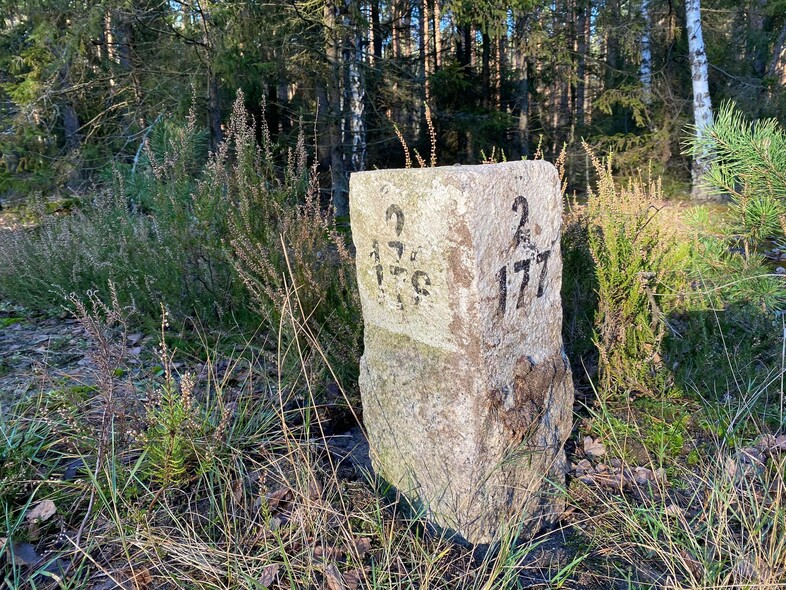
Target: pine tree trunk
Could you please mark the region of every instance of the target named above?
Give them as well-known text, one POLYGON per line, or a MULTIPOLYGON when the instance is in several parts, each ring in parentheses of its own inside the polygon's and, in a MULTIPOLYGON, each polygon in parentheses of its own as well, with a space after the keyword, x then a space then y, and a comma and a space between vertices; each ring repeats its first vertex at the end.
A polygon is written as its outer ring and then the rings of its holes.
POLYGON ((71 79, 71 65, 69 60, 65 60, 59 71, 60 85, 63 101, 58 105, 63 118, 63 128, 65 144, 65 155, 72 167, 67 183, 73 187, 82 180, 82 160, 80 150, 82 140, 78 115, 73 102, 69 94, 73 87, 71 79))
POLYGON ((640 48, 640 65, 639 76, 642 89, 642 99, 645 104, 649 105, 652 100, 652 60, 650 39, 651 25, 649 10, 649 0, 641 0, 640 8, 643 25, 640 48))
POLYGON ((529 155, 529 111, 530 107, 529 94, 529 85, 527 47, 528 22, 526 18, 519 18, 516 27, 516 62, 518 78, 518 90, 516 98, 516 108, 518 116, 517 132, 518 157, 529 155))
POLYGON ((751 4, 748 11, 748 21, 747 25, 748 31, 747 39, 749 47, 748 52, 754 75, 758 77, 764 77, 767 64, 767 42, 765 30, 765 22, 766 0, 751 0, 751 4))
POLYGON ((400 32, 401 40, 401 54, 404 59, 407 60, 412 57, 413 50, 412 35, 413 37, 412 26, 412 7, 408 0, 394 0, 398 3, 400 2, 402 6, 400 9, 401 21, 401 28, 400 32))
POLYGON ((379 0, 371 0, 371 35, 373 39, 372 43, 374 60, 377 61, 382 58, 382 52, 383 42, 380 18, 379 0))
POLYGON ((590 13, 591 11, 588 0, 579 0, 578 15, 578 22, 580 30, 578 34, 577 45, 576 98, 576 123, 579 128, 584 128, 586 121, 586 101, 588 92, 587 85, 587 60, 588 50, 590 46, 590 13))
POLYGON ((61 110, 63 118, 65 145, 66 152, 71 153, 77 151, 80 146, 81 140, 79 132, 79 119, 73 104, 70 99, 66 99, 61 106, 61 110))
POLYGON ((502 108, 502 86, 506 64, 505 58, 507 47, 507 37, 504 33, 497 41, 495 45, 496 52, 495 61, 494 92, 495 106, 498 110, 502 108))
MULTIPOLYGON (((423 98, 427 104, 430 100, 430 84, 431 66, 430 51, 431 47, 430 38, 430 21, 429 0, 421 0, 419 15, 419 41, 420 75, 422 83, 423 98)), ((422 106, 420 110, 424 110, 422 106)))
POLYGON ((330 162, 332 197, 334 211, 337 216, 344 216, 348 214, 348 184, 345 170, 341 128, 343 118, 342 97, 342 78, 341 67, 342 51, 338 26, 338 6, 334 5, 334 0, 326 0, 323 9, 323 15, 326 40, 326 55, 329 69, 328 74, 327 87, 324 93, 326 103, 324 112, 326 135, 330 157, 330 162))
POLYGON ((441 67, 442 38, 441 29, 441 13, 440 0, 434 0, 433 11, 434 33, 433 37, 434 41, 435 71, 441 67))
POLYGON ((767 77, 771 78, 777 84, 786 86, 786 23, 785 23, 776 41, 773 54, 769 62, 766 72, 767 77))
POLYGON ((221 110, 220 84, 216 73, 210 68, 207 73, 208 83, 208 114, 209 142, 211 151, 216 151, 223 140, 223 135, 221 110))
POLYGON ((291 121, 288 115, 289 91, 289 82, 287 72, 286 58, 283 51, 278 55, 278 78, 276 86, 276 103, 274 106, 274 122, 280 134, 287 133, 291 128, 291 121))
POLYGON ((470 25, 463 25, 460 29, 457 45, 457 57, 461 66, 468 70, 472 65, 472 31, 470 25))
POLYGON ((399 4, 396 0, 392 0, 390 4, 391 24, 392 33, 391 31, 392 40, 391 47, 393 58, 396 59, 400 58, 402 53, 401 32, 401 21, 400 23, 401 14, 399 4))
POLYGON ((477 29, 470 23, 465 33, 466 37, 466 44, 467 58, 468 62, 471 67, 473 72, 477 70, 477 56, 475 48, 476 37, 477 29))
POLYGON ((490 36, 486 33, 482 33, 482 55, 481 74, 482 96, 482 105, 484 109, 489 109, 491 102, 491 78, 490 71, 491 49, 491 41, 490 36))
MULTIPOLYGON (((692 75, 694 123, 696 136, 701 138, 706 127, 712 124, 713 120, 708 82, 708 64, 702 32, 700 9, 700 0, 686 0, 686 26, 689 48, 689 58, 692 75)), ((701 180, 709 165, 711 156, 709 153, 695 155, 692 167, 692 197, 697 200, 703 200, 707 198, 706 191, 702 189, 701 180)))

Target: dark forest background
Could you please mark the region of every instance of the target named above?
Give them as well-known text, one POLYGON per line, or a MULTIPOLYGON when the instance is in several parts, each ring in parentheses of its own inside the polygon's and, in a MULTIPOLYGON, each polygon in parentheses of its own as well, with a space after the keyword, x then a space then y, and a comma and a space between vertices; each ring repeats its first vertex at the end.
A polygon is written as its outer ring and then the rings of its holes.
MULTIPOLYGON (((517 0, 506 3, 490 0, 316 0, 312 1, 118 0, 79 2, 71 0, 0 1, 0 199, 78 188, 104 175, 111 165, 134 167, 152 133, 185 120, 192 105, 210 150, 221 142, 236 93, 242 89, 246 108, 280 143, 294 145, 301 125, 314 135, 323 188, 330 188, 339 215, 346 212, 347 177, 353 170, 404 165, 404 152, 394 130, 397 126, 408 144, 428 159, 430 141, 427 110, 434 121, 439 164, 474 163, 487 159, 531 157, 538 147, 551 159, 566 145, 570 186, 583 191, 590 168, 579 143, 583 138, 599 153, 615 152, 620 174, 651 164, 655 174, 663 175, 666 194, 686 194, 690 186, 690 159, 681 152, 693 118, 690 62, 682 0, 517 0)), ((786 117, 786 3, 782 0, 705 0, 702 15, 713 105, 731 99, 749 117, 786 117)))

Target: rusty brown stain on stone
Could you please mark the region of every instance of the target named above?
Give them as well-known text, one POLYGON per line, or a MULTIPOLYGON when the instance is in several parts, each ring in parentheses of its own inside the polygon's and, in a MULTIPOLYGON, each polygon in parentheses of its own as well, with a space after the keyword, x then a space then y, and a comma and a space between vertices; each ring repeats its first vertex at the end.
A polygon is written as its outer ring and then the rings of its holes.
MULTIPOLYGON (((463 255, 472 248, 472 236, 468 227, 464 224, 456 224, 447 257, 447 274, 452 284, 456 287, 466 289, 471 287, 473 276, 472 270, 466 266, 466 259, 463 255)), ((467 323, 456 314, 451 320, 449 327, 449 332, 459 338, 465 345, 476 344, 469 353, 474 358, 479 358, 480 350, 480 343, 467 332, 467 323)))
POLYGON ((492 392, 492 406, 497 409, 501 423, 508 432, 511 440, 517 443, 525 443, 529 437, 533 436, 539 426, 554 387, 560 387, 568 377, 567 368, 561 355, 555 355, 537 364, 527 357, 521 357, 514 368, 513 403, 510 409, 504 408, 504 394, 497 390, 492 392))

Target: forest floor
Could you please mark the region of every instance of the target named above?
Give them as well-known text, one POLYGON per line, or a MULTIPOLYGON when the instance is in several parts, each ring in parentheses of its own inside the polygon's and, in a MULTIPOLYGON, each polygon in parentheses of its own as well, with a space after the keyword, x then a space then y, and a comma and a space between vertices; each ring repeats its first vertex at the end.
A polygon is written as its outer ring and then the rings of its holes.
MULTIPOLYGON (((677 517, 696 512, 696 497, 686 490, 684 454, 678 470, 658 467, 643 443, 652 439, 652 433, 635 433, 636 424, 623 424, 615 417, 587 411, 581 394, 576 409, 577 428, 568 445, 572 468, 565 491, 566 510, 557 527, 514 549, 509 547, 496 558, 429 535, 391 503, 375 488, 362 429, 328 406, 315 409, 320 433, 310 440, 329 452, 318 456, 309 476, 319 481, 326 497, 330 486, 335 494, 326 504, 343 507, 339 520, 367 522, 363 525, 320 523, 325 506, 313 507, 313 484, 294 481, 290 465, 265 485, 270 521, 282 527, 303 516, 297 511, 313 509, 305 538, 287 547, 293 554, 289 565, 278 556, 256 568, 255 575, 276 589, 299 571, 293 564, 305 554, 327 590, 392 587, 422 579, 423 560, 433 560, 434 575, 444 576, 435 588, 474 588, 512 567, 509 585, 494 583, 490 587, 602 589, 659 586, 668 580, 668 572, 646 562, 630 563, 635 540, 619 541, 615 527, 636 527, 625 519, 671 512, 677 517), (373 583, 367 576, 370 567, 392 568, 395 561, 395 584, 373 583), (354 556, 336 528, 362 547, 354 556), (378 534, 367 524, 378 510, 378 534)), ((17 306, 0 306, 0 393, 4 411, 24 398, 100 399, 100 356, 83 324, 64 312, 58 316, 30 314, 17 306)), ((35 515, 49 505, 45 499, 29 505, 22 533, 12 547, 19 587, 59 587, 42 575, 67 578, 78 556, 52 560, 64 537, 78 542, 79 533, 58 513, 46 514, 36 522, 35 515)), ((100 555, 88 552, 99 566, 78 568, 84 573, 79 587, 95 589, 178 587, 159 577, 163 567, 182 568, 182 563, 151 559, 139 538, 133 541, 136 566, 145 573, 141 582, 122 554, 120 539, 105 529, 100 555)), ((115 372, 139 394, 129 407, 144 408, 144 399, 161 384, 163 370, 156 336, 118 331, 114 335, 125 339, 126 358, 115 372)), ((226 379, 239 391, 245 388, 234 360, 227 358, 210 361, 224 370, 226 379)), ((192 360, 181 363, 172 358, 170 368, 180 374, 205 373, 205 365, 192 360)), ((76 478, 73 459, 54 470, 63 484, 76 478)), ((194 542, 160 530, 170 537, 169 555, 176 554, 175 544, 194 542)), ((164 497, 160 501, 170 509, 179 501, 164 497)), ((152 515, 146 523, 153 530, 161 526, 152 515)), ((249 450, 249 462, 258 466, 261 459, 249 450)), ((680 548, 689 567, 696 559, 680 548)), ((94 528, 108 528, 108 523, 99 517, 94 528)), ((95 413, 94 403, 82 405, 86 413, 95 413)), ((206 518, 210 511, 209 503, 201 508, 206 518)), ((58 505, 65 505, 61 489, 58 505)), ((653 561, 659 561, 655 544, 653 561)))
MULTIPOLYGON (((30 313, 17 306, 0 304, 0 406, 3 416, 13 415, 20 406, 48 405, 54 400, 81 400, 83 415, 74 419, 95 423, 95 401, 101 397, 101 360, 94 342, 82 323, 65 312, 58 315, 30 313)), ((320 457, 312 475, 322 478, 331 471, 341 495, 340 503, 349 502, 346 519, 369 520, 369 504, 382 512, 378 517, 392 529, 382 534, 399 536, 397 575, 402 583, 415 573, 403 570, 424 567, 410 552, 428 550, 445 579, 436 587, 473 587, 500 566, 490 555, 452 544, 433 533, 423 538, 419 523, 402 515, 395 502, 378 495, 371 471, 367 445, 362 428, 346 420, 346 416, 328 408, 318 419, 321 443, 330 453, 320 457)), ((558 526, 520 548, 516 554, 516 579, 520 588, 547 588, 552 587, 600 589, 609 587, 610 564, 601 565, 580 525, 587 515, 570 504, 558 526)), ((57 579, 68 579, 77 560, 74 556, 53 559, 64 546, 64 537, 78 542, 79 534, 72 522, 47 499, 29 503, 20 530, 0 534, 0 546, 8 535, 20 540, 0 551, 0 563, 10 557, 15 567, 15 587, 57 587, 57 579)), ((161 383, 162 370, 156 337, 139 333, 128 334, 118 330, 114 335, 125 339, 126 354, 116 373, 122 381, 132 383, 139 395, 129 404, 129 408, 145 408, 138 403, 161 383)), ((98 562, 77 586, 91 589, 134 588, 142 590, 161 586, 135 580, 123 557, 109 548, 120 551, 119 538, 105 538, 98 562)), ((297 517, 298 484, 276 478, 267 496, 273 521, 283 524, 297 517)), ((628 485, 624 477, 633 477, 636 469, 622 472, 620 461, 598 468, 575 457, 579 471, 572 474, 584 481, 608 485, 628 485)), ((340 539, 333 540, 335 546, 319 548, 325 531, 313 531, 309 542, 314 544, 309 558, 336 564, 343 570, 353 563, 352 555, 343 556, 340 539)), ((351 590, 376 585, 363 583, 362 572, 329 570, 321 575, 326 588, 351 590)), ((73 465, 81 465, 83 459, 59 460, 48 481, 67 485, 83 478, 73 465)), ((388 559, 392 537, 370 540, 357 559, 364 560, 363 553, 388 559)), ((570 445, 583 457, 597 458, 605 452, 601 443, 590 440, 570 445)), ((193 361, 180 362, 173 360, 170 368, 181 374, 205 371, 203 364, 193 361)), ((234 360, 227 358, 215 362, 231 373, 234 360)), ((150 560, 138 555, 139 567, 152 573, 157 569, 144 564, 150 560)), ((639 476, 655 480, 655 474, 644 468, 639 476)), ((62 488, 57 505, 64 505, 62 488)), ((40 483, 32 496, 40 497, 40 483)), ((27 420, 35 420, 35 414, 25 414, 27 420)), ((319 415, 327 406, 316 409, 319 415)))
MULTIPOLYGON (((690 588, 779 588, 786 579, 786 438, 770 424, 774 405, 762 403, 777 385, 775 372, 735 393, 706 399, 690 388, 672 388, 658 395, 605 396, 584 379, 577 389, 573 431, 566 447, 571 467, 566 482, 553 482, 566 507, 557 525, 530 540, 517 539, 515 522, 493 552, 459 546, 427 527, 423 514, 408 514, 371 471, 368 445, 354 412, 362 412, 336 383, 313 372, 295 350, 281 351, 276 341, 245 343, 219 335, 181 334, 167 327, 131 332, 123 322, 105 323, 112 308, 74 310, 64 299, 62 310, 43 314, 0 301, 0 521, 0 587, 104 590, 161 588, 383 590, 406 587, 452 590, 690 588)), ((662 212, 682 224, 681 206, 662 212)), ((16 223, 0 217, 0 226, 16 223)))

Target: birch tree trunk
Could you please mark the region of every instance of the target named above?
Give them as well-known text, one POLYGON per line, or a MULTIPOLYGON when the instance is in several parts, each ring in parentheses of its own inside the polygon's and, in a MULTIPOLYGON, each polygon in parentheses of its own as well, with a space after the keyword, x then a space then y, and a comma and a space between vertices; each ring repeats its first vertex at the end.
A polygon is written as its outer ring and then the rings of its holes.
POLYGON ((652 61, 650 37, 651 31, 651 22, 649 12, 649 0, 641 0, 640 9, 643 22, 643 26, 640 45, 640 68, 639 73, 642 90, 642 99, 645 104, 649 105, 652 100, 652 61))
POLYGON ((482 35, 482 55, 481 74, 482 96, 482 105, 484 109, 489 109, 491 104, 491 79, 490 70, 491 48, 491 39, 488 33, 483 32, 482 35))
MULTIPOLYGON (((697 138, 701 138, 707 126, 711 125, 713 121, 708 83, 708 64, 702 32, 700 9, 700 0, 686 0, 686 25, 689 47, 689 58, 692 74, 693 104, 695 131, 697 138)), ((692 198, 696 200, 707 200, 707 193, 701 188, 701 178, 708 168, 711 158, 711 153, 701 153, 694 156, 692 167, 692 198)))
POLYGON ((348 124, 351 147, 351 171, 361 171, 365 169, 366 146, 366 130, 364 116, 364 109, 365 87, 362 68, 363 60, 363 50, 365 43, 364 33, 362 25, 362 8, 360 0, 347 0, 347 36, 352 39, 347 45, 346 58, 348 73, 347 97, 348 111, 348 124))

